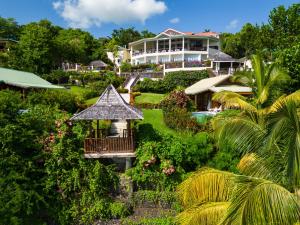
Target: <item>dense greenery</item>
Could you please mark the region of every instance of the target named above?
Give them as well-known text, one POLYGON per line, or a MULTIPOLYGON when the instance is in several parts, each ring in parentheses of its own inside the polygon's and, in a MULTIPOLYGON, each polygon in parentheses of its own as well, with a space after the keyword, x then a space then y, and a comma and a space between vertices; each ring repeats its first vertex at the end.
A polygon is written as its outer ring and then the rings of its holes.
POLYGON ((277 53, 284 49, 289 48, 295 44, 299 43, 300 27, 300 13, 299 15, 300 4, 294 4, 287 8, 280 6, 272 10, 269 15, 269 22, 260 26, 258 25, 253 25, 249 23, 245 24, 242 28, 241 31, 235 34, 224 33, 221 35, 222 45, 222 50, 234 57, 239 58, 261 52, 261 51, 265 52, 267 57, 271 57, 272 54, 277 53))
MULTIPOLYGON (((169 93, 161 104, 162 110, 143 110, 145 120, 135 123, 137 147, 134 167, 127 171, 138 190, 131 199, 134 206, 147 202, 157 207, 179 209, 174 192, 179 183, 178 193, 184 210, 175 221, 173 215, 157 218, 145 218, 138 221, 123 219, 121 224, 160 224, 164 225, 183 224, 295 224, 300 218, 299 195, 300 182, 299 103, 299 91, 289 95, 300 87, 300 44, 300 4, 295 4, 287 8, 281 6, 271 11, 268 23, 260 25, 245 24, 237 34, 221 33, 222 50, 236 58, 258 54, 252 57, 253 70, 236 73, 232 79, 253 88, 254 95, 249 98, 230 92, 220 92, 213 97, 228 108, 239 109, 223 111, 201 128, 191 116, 192 103, 179 87, 186 87, 208 76, 208 71, 168 73, 163 80, 144 79, 135 87, 136 91, 146 92, 135 98, 137 103, 158 105, 162 98, 162 94, 169 93), (215 169, 203 168, 209 166, 215 169)), ((64 72, 60 69, 62 62, 86 64, 92 60, 100 59, 108 63, 106 51, 118 52, 118 45, 127 47, 129 42, 155 35, 148 31, 139 32, 133 28, 114 30, 111 36, 97 39, 87 32, 79 29, 64 29, 44 20, 19 26, 13 18, 0 18, 0 37, 20 41, 9 46, 10 52, 0 52, 0 66, 9 67, 34 72, 53 83, 71 86, 71 90, 29 90, 24 101, 18 92, 0 90, 0 224, 91 224, 98 220, 125 218, 133 212, 129 204, 113 200, 119 180, 113 166, 104 166, 100 161, 84 159, 82 146, 87 130, 87 123, 69 121, 70 115, 85 107, 84 101, 100 94, 109 83, 118 88, 124 81, 113 72, 105 71, 97 73, 64 72)), ((152 64, 133 67, 124 63, 121 70, 129 72, 150 69, 158 72, 161 68, 152 64)))
POLYGON ((140 188, 154 190, 174 190, 177 184, 181 182, 185 177, 186 173, 194 170, 207 162, 210 158, 213 148, 211 140, 208 134, 204 132, 194 135, 188 135, 183 137, 166 134, 162 134, 153 129, 151 125, 141 123, 137 128, 139 145, 136 151, 137 158, 135 167, 128 171, 129 174, 137 183, 140 188))
POLYGON ((299 128, 300 120, 298 111, 299 105, 300 93, 299 91, 287 96, 282 94, 272 105, 269 100, 272 86, 278 82, 285 82, 288 77, 276 64, 267 65, 257 56, 253 56, 253 65, 254 71, 246 73, 238 74, 232 78, 242 81, 252 87, 254 91, 254 96, 251 102, 235 93, 226 92, 215 94, 215 100, 219 99, 226 107, 237 107, 243 110, 239 113, 233 113, 231 119, 218 118, 214 120, 215 136, 221 149, 226 149, 230 146, 240 152, 243 156, 238 165, 239 174, 235 174, 204 167, 180 184, 178 192, 185 210, 176 217, 181 224, 233 224, 294 224, 298 222, 300 214, 299 197, 300 174, 299 170, 300 160, 299 138, 300 132, 299 128))
POLYGON ((117 51, 117 46, 128 46, 128 43, 144 37, 152 37, 156 35, 146 30, 140 32, 132 28, 113 30, 111 37, 101 37, 98 39, 94 38, 90 33, 79 29, 66 29, 53 25, 49 20, 43 20, 26 24, 21 26, 12 18, 4 18, 0 17, 0 38, 6 38, 18 41, 19 42, 9 47, 11 51, 0 54, 0 66, 11 67, 17 69, 33 72, 40 74, 47 74, 56 69, 61 68, 63 62, 76 63, 86 65, 93 60, 102 60, 109 64, 113 64, 107 57, 107 50, 114 52, 117 51))
MULTIPOLYGON (((69 114, 60 110, 55 106, 50 104, 51 100, 47 101, 30 98, 29 103, 22 101, 20 94, 10 91, 0 91, 0 128, 1 132, 0 155, 1 159, 0 186, 1 195, 0 224, 38 224, 49 223, 68 224, 89 223, 98 218, 112 218, 115 207, 108 195, 113 191, 114 185, 117 185, 118 179, 111 167, 106 167, 98 162, 90 161, 83 158, 82 142, 86 132, 85 125, 79 123, 73 124, 68 120, 69 114), (24 108, 27 111, 19 111, 24 108)), ((70 96, 58 96, 66 102, 70 96)), ((40 97, 49 95, 47 93, 39 93, 40 97)), ((70 110, 63 103, 62 106, 66 110, 70 110)), ((37 95, 33 92, 32 96, 37 95)))
POLYGON ((249 23, 245 24, 240 31, 235 34, 227 33, 221 34, 222 51, 236 58, 240 58, 245 56, 249 58, 253 54, 260 54, 268 61, 278 61, 283 67, 287 68, 289 74, 292 79, 289 84, 284 87, 288 92, 292 92, 300 88, 299 81, 299 66, 300 62, 299 55, 300 48, 299 44, 300 36, 300 3, 294 4, 287 8, 280 6, 272 10, 269 15, 269 20, 267 24, 257 25, 253 25, 249 23))
POLYGON ((191 85, 200 80, 208 77, 208 71, 204 70, 202 71, 185 71, 173 72, 167 73, 163 80, 153 80, 145 78, 143 81, 139 81, 135 87, 134 86, 134 90, 140 91, 142 92, 163 93, 169 92, 171 91, 178 87, 182 87, 185 88, 191 85))

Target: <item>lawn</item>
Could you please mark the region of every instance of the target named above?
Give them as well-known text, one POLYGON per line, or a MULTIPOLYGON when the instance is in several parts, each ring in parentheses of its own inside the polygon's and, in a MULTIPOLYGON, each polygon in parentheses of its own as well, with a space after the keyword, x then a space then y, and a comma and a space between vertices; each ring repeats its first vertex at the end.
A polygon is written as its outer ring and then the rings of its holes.
POLYGON ((142 93, 141 95, 136 97, 135 100, 136 103, 148 103, 157 104, 161 102, 161 101, 165 96, 164 94, 148 93, 142 93))
POLYGON ((88 89, 80 86, 71 86, 70 89, 71 93, 82 96, 82 94, 88 89))
POLYGON ((99 97, 99 96, 92 98, 85 101, 85 103, 89 106, 95 104, 99 97))
POLYGON ((153 128, 157 130, 162 133, 168 133, 174 135, 174 136, 178 136, 178 135, 182 136, 189 135, 177 132, 175 130, 168 128, 165 124, 163 120, 163 114, 161 109, 143 109, 144 119, 141 123, 147 123, 152 124, 153 128))

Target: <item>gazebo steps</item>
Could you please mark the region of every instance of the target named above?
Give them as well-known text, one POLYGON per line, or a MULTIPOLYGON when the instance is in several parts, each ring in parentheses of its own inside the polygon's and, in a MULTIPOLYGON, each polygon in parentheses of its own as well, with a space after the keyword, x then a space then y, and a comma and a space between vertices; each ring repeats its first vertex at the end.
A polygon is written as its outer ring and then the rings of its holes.
POLYGON ((134 152, 132 153, 116 152, 114 153, 85 153, 84 156, 86 158, 129 158, 136 157, 135 153, 134 152))

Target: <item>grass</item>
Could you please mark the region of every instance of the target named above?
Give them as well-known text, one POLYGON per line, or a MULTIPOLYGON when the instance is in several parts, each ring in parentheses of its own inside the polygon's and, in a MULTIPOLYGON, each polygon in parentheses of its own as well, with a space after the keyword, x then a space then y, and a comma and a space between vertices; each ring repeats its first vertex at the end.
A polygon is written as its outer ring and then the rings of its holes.
POLYGON ((80 86, 71 86, 70 89, 71 93, 82 96, 83 94, 83 93, 88 89, 80 86))
POLYGON ((166 126, 163 120, 163 114, 161 109, 143 109, 144 119, 141 123, 147 123, 152 124, 153 128, 157 130, 162 133, 168 133, 173 135, 177 135, 181 134, 172 129, 166 126))
POLYGON ((95 104, 99 97, 99 96, 92 98, 85 101, 85 103, 89 106, 95 104))
POLYGON ((164 94, 148 93, 142 93, 141 95, 136 97, 135 100, 136 103, 148 103, 157 104, 161 102, 161 101, 165 96, 164 94))

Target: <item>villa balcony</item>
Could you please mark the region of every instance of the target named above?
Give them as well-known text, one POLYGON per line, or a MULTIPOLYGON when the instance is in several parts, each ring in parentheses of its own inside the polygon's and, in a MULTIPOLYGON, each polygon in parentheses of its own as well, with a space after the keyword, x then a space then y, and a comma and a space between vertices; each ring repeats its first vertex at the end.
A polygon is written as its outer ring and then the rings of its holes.
POLYGON ((166 69, 182 68, 183 66, 183 62, 184 64, 184 68, 188 68, 201 67, 207 67, 203 61, 194 60, 192 61, 183 61, 169 62, 165 63, 165 69, 166 69))
POLYGON ((157 49, 147 49, 147 51, 145 52, 142 50, 134 50, 132 54, 132 56, 137 56, 147 54, 163 53, 167 53, 182 52, 183 50, 186 51, 190 52, 195 51, 197 52, 202 51, 207 51, 207 47, 192 47, 183 49, 182 47, 177 47, 179 48, 163 49, 158 49, 158 52, 157 49))

